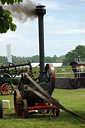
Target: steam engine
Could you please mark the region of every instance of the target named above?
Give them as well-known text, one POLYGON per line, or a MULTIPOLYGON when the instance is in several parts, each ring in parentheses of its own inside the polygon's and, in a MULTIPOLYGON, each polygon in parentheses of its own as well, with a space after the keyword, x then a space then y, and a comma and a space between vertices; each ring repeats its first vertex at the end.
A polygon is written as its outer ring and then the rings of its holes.
MULTIPOLYGON (((39 52, 40 62, 40 66, 39 64, 40 68, 39 74, 36 78, 36 76, 32 69, 32 66, 30 65, 29 73, 23 73, 21 74, 21 78, 18 88, 19 89, 14 92, 14 105, 16 114, 21 115, 22 112, 23 116, 23 117, 27 117, 27 111, 31 109, 34 109, 39 108, 44 105, 44 108, 46 107, 51 108, 51 106, 46 106, 46 104, 44 104, 46 99, 42 98, 43 96, 44 98, 44 94, 42 97, 43 92, 47 92, 50 96, 51 95, 54 89, 55 85, 55 75, 54 66, 53 68, 52 64, 47 64, 45 67, 44 58, 44 33, 43 22, 43 18, 46 13, 46 11, 45 6, 39 5, 41 6, 36 6, 36 10, 35 11, 36 15, 38 15, 39 31, 39 52), (38 85, 41 87, 37 88, 36 83, 38 83, 38 85), (39 89, 40 88, 44 89, 43 91, 39 91, 41 90, 39 89), (22 110, 23 107, 23 112, 22 110), (34 81, 35 83, 33 83, 34 81), (42 103, 43 105, 41 105, 42 103), (37 105, 39 106, 36 106, 37 105)), ((49 104, 48 102, 47 104, 49 104)), ((59 114, 59 111, 58 112, 59 114)))

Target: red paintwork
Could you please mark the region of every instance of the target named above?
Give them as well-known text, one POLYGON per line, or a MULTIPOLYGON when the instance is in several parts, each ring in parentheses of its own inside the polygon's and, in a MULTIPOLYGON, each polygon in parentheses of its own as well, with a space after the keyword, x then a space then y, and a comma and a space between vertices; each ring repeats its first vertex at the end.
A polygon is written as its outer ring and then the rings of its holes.
POLYGON ((48 104, 44 103, 35 103, 35 106, 30 106, 29 105, 28 110, 40 109, 44 110, 45 109, 49 109, 50 111, 51 107, 53 110, 53 108, 56 109, 57 109, 57 107, 53 105, 52 106, 48 104))
POLYGON ((11 95, 13 91, 13 86, 11 84, 7 83, 3 84, 1 87, 0 85, 1 94, 4 95, 11 95))

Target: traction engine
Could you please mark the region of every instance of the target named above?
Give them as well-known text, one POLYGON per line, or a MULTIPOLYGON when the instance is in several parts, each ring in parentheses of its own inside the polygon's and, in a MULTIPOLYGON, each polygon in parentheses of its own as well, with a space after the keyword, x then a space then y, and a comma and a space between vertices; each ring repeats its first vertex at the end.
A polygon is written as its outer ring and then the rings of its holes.
POLYGON ((49 113, 50 111, 50 117, 46 116, 50 119, 51 119, 51 114, 52 112, 54 116, 59 116, 59 108, 54 105, 51 105, 50 102, 50 96, 51 96, 55 86, 55 75, 54 66, 53 68, 52 64, 46 64, 46 66, 45 67, 44 58, 44 36, 43 21, 43 17, 46 12, 45 6, 39 5, 41 6, 36 6, 36 10, 35 11, 36 15, 38 15, 39 29, 39 47, 40 65, 40 69, 38 77, 36 77, 36 76, 32 70, 32 68, 30 65, 30 69, 28 73, 21 73, 20 78, 21 76, 21 80, 18 86, 18 90, 15 90, 14 95, 14 103, 15 113, 18 115, 22 115, 24 119, 28 117, 28 113, 34 110, 38 110, 37 111, 46 115, 45 113, 49 113))

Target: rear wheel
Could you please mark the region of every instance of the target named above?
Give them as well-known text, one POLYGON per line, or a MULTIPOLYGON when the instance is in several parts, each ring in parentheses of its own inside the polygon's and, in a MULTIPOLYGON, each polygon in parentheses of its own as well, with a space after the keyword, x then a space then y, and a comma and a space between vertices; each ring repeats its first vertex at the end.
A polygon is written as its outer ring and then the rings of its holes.
POLYGON ((28 109, 27 100, 25 98, 22 102, 22 114, 23 118, 28 118, 28 109))
POLYGON ((1 100, 0 101, 0 118, 3 118, 3 104, 1 100))

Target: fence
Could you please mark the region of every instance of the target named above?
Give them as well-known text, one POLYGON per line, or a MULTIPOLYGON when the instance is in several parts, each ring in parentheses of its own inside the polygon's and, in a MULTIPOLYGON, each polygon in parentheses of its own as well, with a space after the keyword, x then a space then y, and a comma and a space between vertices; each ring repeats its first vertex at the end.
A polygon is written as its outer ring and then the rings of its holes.
POLYGON ((77 73, 76 71, 74 75, 74 73, 72 69, 73 68, 55 68, 55 73, 56 77, 64 77, 62 78, 66 77, 70 78, 75 77, 75 74, 77 78, 78 76, 78 78, 82 75, 80 74, 85 74, 85 70, 84 66, 82 70, 80 66, 80 69, 79 67, 75 70, 77 70, 77 73))

